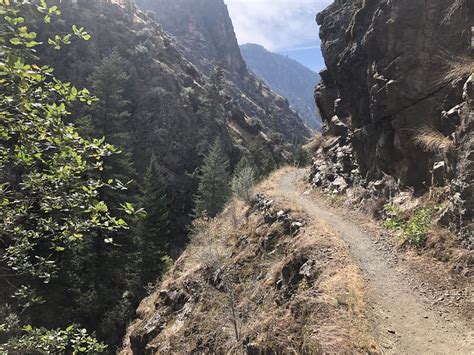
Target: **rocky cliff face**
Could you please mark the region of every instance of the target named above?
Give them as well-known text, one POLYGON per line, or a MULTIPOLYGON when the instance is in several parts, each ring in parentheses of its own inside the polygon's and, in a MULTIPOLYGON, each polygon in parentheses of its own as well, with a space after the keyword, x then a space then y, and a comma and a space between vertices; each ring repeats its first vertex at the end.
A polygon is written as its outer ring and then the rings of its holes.
POLYGON ((249 72, 241 54, 227 8, 223 0, 138 0, 137 5, 144 9, 151 10, 158 21, 162 24, 164 29, 174 37, 177 46, 183 55, 207 75, 216 63, 222 64, 226 73, 228 95, 237 103, 247 117, 254 119, 263 127, 267 135, 272 132, 277 133, 287 141, 302 140, 311 134, 301 119, 290 107, 288 100, 275 93, 264 83, 249 72))
POLYGON ((319 81, 318 74, 294 60, 286 56, 268 51, 262 46, 255 44, 245 44, 240 47, 242 55, 249 69, 268 84, 274 91, 287 98, 291 105, 296 111, 311 128, 320 130, 321 126, 321 121, 315 103, 313 95, 314 88, 319 81))
POLYGON ((164 29, 176 37, 178 45, 188 59, 205 72, 209 72, 216 62, 222 62, 225 68, 234 73, 245 73, 246 67, 239 50, 232 23, 226 6, 223 1, 207 0, 190 1, 186 0, 136 0, 137 4, 144 9, 148 9, 154 12, 157 20, 163 25, 164 29))
POLYGON ((339 0, 317 15, 317 21, 321 28, 320 36, 327 69, 321 73, 322 81, 315 94, 325 125, 326 142, 321 149, 313 170, 313 184, 328 186, 337 192, 354 183, 367 184, 388 175, 404 186, 414 186, 417 190, 432 185, 452 184, 452 195, 459 193, 466 209, 463 215, 467 219, 472 218, 472 169, 473 165, 472 136, 473 115, 472 92, 473 55, 471 26, 474 20, 474 2, 470 0, 453 1, 371 0, 359 1, 339 0))

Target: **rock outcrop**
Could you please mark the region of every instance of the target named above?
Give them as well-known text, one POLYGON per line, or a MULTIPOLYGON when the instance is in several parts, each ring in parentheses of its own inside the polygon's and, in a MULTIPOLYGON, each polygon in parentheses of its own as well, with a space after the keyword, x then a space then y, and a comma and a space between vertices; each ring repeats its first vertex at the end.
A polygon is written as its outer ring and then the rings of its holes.
POLYGON ((163 25, 164 29, 175 37, 179 48, 187 58, 202 70, 208 73, 216 62, 221 62, 228 72, 245 74, 246 66, 239 49, 232 22, 229 16, 227 8, 223 1, 211 0, 136 0, 137 5, 144 9, 153 11, 157 21, 163 25))
POLYGON ((361 1, 339 0, 317 15, 323 52, 327 68, 321 73, 322 81, 314 94, 324 122, 327 143, 321 148, 312 172, 313 184, 334 190, 335 180, 341 191, 354 184, 367 185, 389 175, 402 186, 412 186, 419 191, 432 185, 452 185, 452 195, 457 197, 461 206, 455 214, 468 221, 472 219, 472 166, 473 162, 472 141, 473 110, 472 91, 473 55, 471 26, 474 20, 474 2, 470 0, 458 1, 435 0, 426 2, 407 0, 394 1, 382 0, 369 0, 361 1), (328 167, 323 161, 335 163, 335 167, 328 167))

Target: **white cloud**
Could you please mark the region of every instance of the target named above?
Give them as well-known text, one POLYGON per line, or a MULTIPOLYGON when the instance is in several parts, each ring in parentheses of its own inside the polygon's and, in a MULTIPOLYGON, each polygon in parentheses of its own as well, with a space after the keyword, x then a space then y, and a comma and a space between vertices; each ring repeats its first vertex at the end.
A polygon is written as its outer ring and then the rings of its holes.
POLYGON ((318 29, 315 20, 316 14, 330 4, 333 0, 225 0, 231 16, 239 43, 258 43, 270 50, 276 51, 291 48, 305 46, 317 46, 319 42, 318 33, 318 29))

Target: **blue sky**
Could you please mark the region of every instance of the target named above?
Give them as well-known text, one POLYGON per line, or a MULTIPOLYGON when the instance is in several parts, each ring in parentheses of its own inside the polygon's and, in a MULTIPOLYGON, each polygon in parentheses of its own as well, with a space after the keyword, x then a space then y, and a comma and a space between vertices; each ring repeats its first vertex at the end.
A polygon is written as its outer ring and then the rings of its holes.
POLYGON ((272 51, 284 54, 300 62, 313 70, 318 71, 325 66, 320 52, 318 30, 315 20, 316 14, 330 4, 333 0, 224 0, 228 6, 238 40, 240 44, 249 43, 257 43, 272 51))

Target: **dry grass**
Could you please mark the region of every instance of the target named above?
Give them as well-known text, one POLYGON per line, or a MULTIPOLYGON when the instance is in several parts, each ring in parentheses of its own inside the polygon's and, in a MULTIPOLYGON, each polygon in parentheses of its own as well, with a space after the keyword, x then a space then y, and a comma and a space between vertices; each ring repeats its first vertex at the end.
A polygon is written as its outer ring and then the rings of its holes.
POLYGON ((448 68, 443 77, 443 82, 451 82, 458 79, 466 77, 474 73, 474 59, 468 56, 463 56, 459 57, 449 57, 446 61, 448 68))
POLYGON ((454 16, 460 9, 464 8, 466 4, 466 0, 454 0, 451 6, 449 6, 447 10, 444 18, 441 23, 446 24, 452 22, 454 18, 454 16))
POLYGON ((447 153, 455 148, 454 144, 450 138, 445 136, 440 132, 434 128, 429 126, 425 126, 414 130, 413 142, 425 151, 429 152, 438 153, 447 153))

